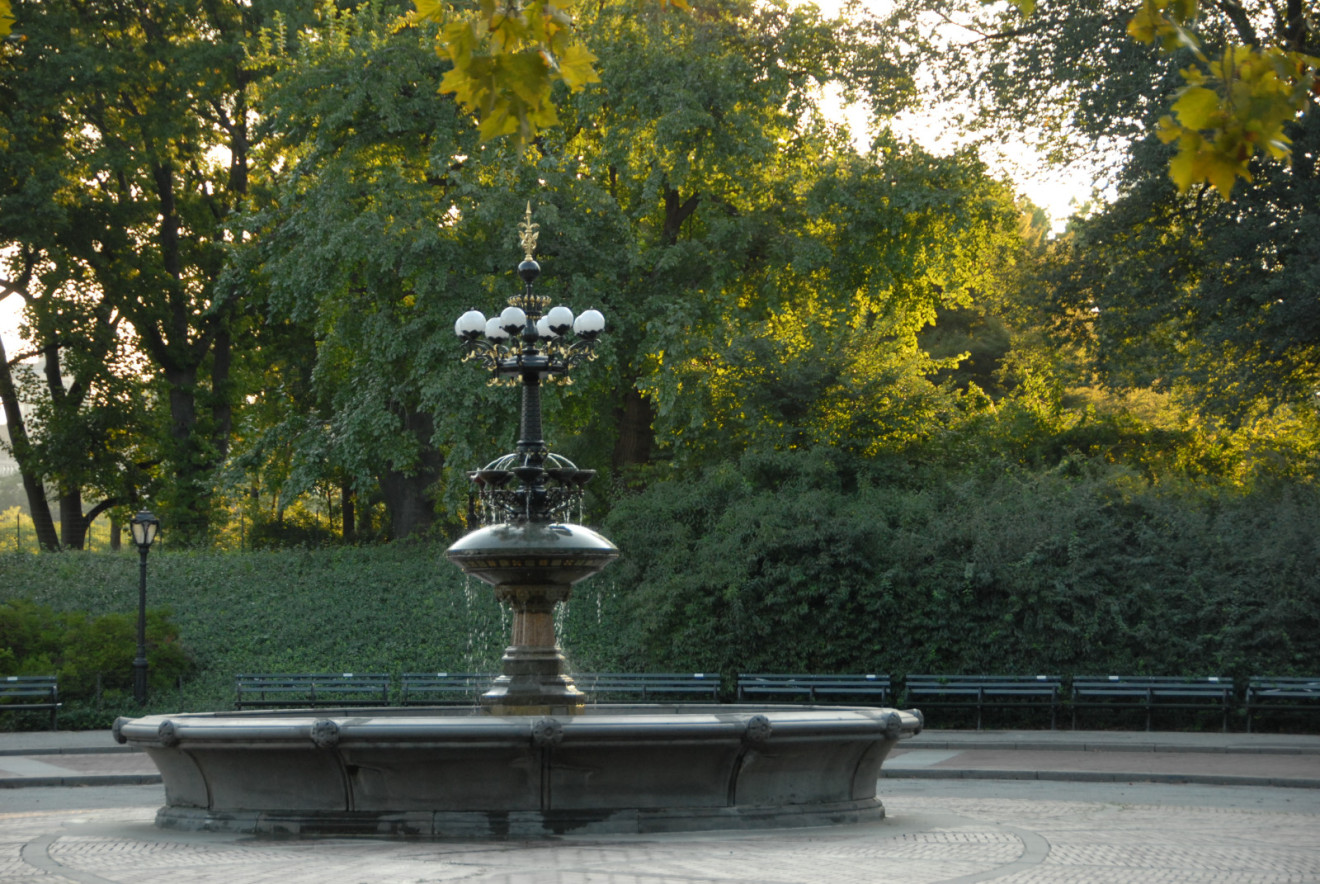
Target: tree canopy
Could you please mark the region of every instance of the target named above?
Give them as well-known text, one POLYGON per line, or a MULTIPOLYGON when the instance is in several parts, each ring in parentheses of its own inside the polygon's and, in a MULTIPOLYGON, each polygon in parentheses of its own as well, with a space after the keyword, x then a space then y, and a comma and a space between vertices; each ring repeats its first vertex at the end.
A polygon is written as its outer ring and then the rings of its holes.
MULTIPOLYGON (((1261 477, 1311 482, 1315 465, 1317 362, 1316 114, 1284 114, 1261 146, 1290 140, 1291 166, 1251 153, 1227 202, 1222 168, 1170 180, 1188 146, 1160 118, 1193 130, 1223 84, 1183 72, 1247 40, 1230 4, 1206 4, 1192 46, 1163 53, 1136 42, 1128 5, 1066 2, 948 7, 960 39, 930 25, 935 5, 908 4, 881 17, 852 6, 836 19, 787 1, 703 0, 683 9, 621 0, 572 8, 540 1, 520 8, 393 2, 116 3, 18 0, 13 9, 22 38, 0 48, 0 234, 4 296, 24 300, 25 352, 0 357, 0 389, 33 518, 46 548, 79 547, 88 520, 148 503, 168 516, 176 542, 220 545, 450 534, 462 529, 465 475, 513 445, 517 405, 459 361, 451 323, 465 309, 497 307, 516 288, 517 224, 529 202, 541 228, 539 289, 556 301, 603 311, 609 324, 596 361, 546 407, 554 449, 609 474, 590 504, 597 512, 637 487, 784 455, 830 452, 852 472, 904 483, 925 471, 1050 470, 1093 457, 1157 483, 1189 478, 1247 486, 1261 477), (940 156, 896 134, 891 121, 939 95, 969 101, 970 125, 1009 142, 1036 139, 1060 158, 1104 146, 1117 196, 1049 241, 1040 214, 986 167, 973 146, 940 156), (828 115, 826 88, 867 105, 874 125, 867 145, 828 115)), ((1248 13, 1261 52, 1312 53, 1315 30, 1309 17, 1289 31, 1248 13)), ((1155 3, 1147 14, 1192 35, 1189 9, 1155 3)))

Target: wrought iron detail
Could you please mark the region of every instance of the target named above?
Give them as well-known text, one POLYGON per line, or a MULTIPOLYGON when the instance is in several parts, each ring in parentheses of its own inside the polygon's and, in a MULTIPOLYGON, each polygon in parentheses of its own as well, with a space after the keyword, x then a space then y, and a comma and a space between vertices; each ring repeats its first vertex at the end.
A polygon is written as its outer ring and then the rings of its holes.
POLYGON ((508 299, 509 306, 498 316, 488 319, 474 308, 458 318, 454 328, 464 347, 464 360, 476 361, 491 372, 491 383, 522 387, 521 431, 516 451, 467 474, 474 485, 468 512, 469 528, 502 523, 551 522, 580 518, 584 484, 596 475, 594 471, 580 470, 565 458, 550 453, 543 439, 540 392, 542 385, 572 383, 567 373, 576 365, 595 358, 595 347, 604 329, 604 317, 593 308, 576 316, 562 304, 546 311, 550 300, 532 290, 542 268, 533 258, 540 227, 532 222, 530 202, 519 230, 525 257, 517 269, 524 290, 508 299))

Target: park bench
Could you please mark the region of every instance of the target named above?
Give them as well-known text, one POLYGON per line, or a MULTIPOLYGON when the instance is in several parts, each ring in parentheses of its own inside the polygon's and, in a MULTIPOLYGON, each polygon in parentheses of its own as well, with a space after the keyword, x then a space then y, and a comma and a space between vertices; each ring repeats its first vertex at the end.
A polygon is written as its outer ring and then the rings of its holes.
POLYGON ((891 681, 890 675, 864 674, 790 674, 749 673, 739 675, 737 681, 737 696, 739 701, 754 698, 783 698, 804 699, 810 702, 826 699, 845 699, 886 706, 890 701, 891 681))
POLYGON ((401 679, 400 705, 469 704, 477 701, 481 693, 489 689, 497 675, 490 673, 455 672, 440 672, 436 673, 403 673, 401 679))
POLYGON ((1039 675, 957 675, 911 674, 905 678, 906 699, 908 704, 922 707, 974 708, 976 712, 976 729, 982 729, 984 710, 1006 708, 1049 709, 1051 729, 1055 729, 1062 682, 1061 676, 1039 675))
POLYGON ((370 673, 321 673, 317 674, 241 674, 236 676, 236 709, 279 707, 323 707, 378 706, 388 705, 390 681, 388 674, 370 673))
POLYGON ((1141 709, 1145 712, 1147 732, 1151 729, 1153 711, 1156 707, 1189 710, 1217 711, 1222 713, 1222 730, 1227 732, 1229 716, 1233 705, 1234 684, 1232 678, 1216 677, 1136 676, 1079 676, 1072 679, 1072 723, 1075 730, 1078 710, 1083 708, 1128 709, 1141 709))
POLYGON ((718 702, 721 682, 719 673, 584 673, 572 675, 575 685, 593 701, 604 699, 649 701, 661 696, 668 698, 687 696, 718 702))
POLYGON ((1251 733, 1253 717, 1262 712, 1297 711, 1308 711, 1320 712, 1320 676, 1286 677, 1253 676, 1249 678, 1246 696, 1246 730, 1251 733))
POLYGON ((0 711, 49 711, 50 730, 57 730, 57 712, 61 705, 58 699, 57 676, 5 676, 0 679, 0 711))

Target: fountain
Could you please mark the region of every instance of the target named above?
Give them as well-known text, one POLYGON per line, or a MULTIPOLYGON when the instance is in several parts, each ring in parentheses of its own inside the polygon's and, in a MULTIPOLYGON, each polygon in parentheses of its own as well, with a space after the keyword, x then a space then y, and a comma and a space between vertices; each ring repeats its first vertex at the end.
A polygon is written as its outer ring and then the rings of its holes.
POLYGON ((522 388, 521 434, 515 451, 468 475, 475 487, 469 523, 478 525, 445 553, 464 572, 486 582, 513 612, 512 639, 502 659, 502 672, 474 707, 290 710, 169 714, 116 721, 115 738, 142 748, 162 772, 166 801, 155 819, 160 827, 266 834, 414 837, 539 837, 571 832, 626 833, 775 826, 808 826, 881 819, 885 811, 875 792, 881 764, 898 741, 921 731, 920 712, 866 707, 718 704, 634 705, 588 704, 569 674, 554 631, 553 608, 568 599, 573 585, 605 568, 620 553, 604 536, 568 519, 580 508, 584 484, 595 475, 550 452, 542 439, 540 389, 591 356, 605 320, 593 309, 577 317, 532 292, 541 269, 533 257, 537 234, 529 206, 520 230, 525 257, 518 269, 524 287, 500 316, 489 320, 473 309, 454 325, 467 353, 491 371, 493 381, 522 388))

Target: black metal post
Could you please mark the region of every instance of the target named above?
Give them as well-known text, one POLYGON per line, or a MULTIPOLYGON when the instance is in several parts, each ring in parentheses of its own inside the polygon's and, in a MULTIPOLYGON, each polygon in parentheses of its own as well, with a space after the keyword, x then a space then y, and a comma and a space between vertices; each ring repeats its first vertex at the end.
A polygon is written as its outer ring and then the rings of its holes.
POLYGON ((147 698, 147 673, 148 665, 146 657, 145 627, 146 615, 146 583, 148 546, 140 545, 139 601, 137 627, 137 654, 133 662, 134 674, 134 698, 139 705, 145 705, 147 698))

